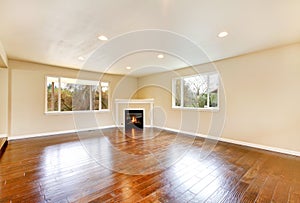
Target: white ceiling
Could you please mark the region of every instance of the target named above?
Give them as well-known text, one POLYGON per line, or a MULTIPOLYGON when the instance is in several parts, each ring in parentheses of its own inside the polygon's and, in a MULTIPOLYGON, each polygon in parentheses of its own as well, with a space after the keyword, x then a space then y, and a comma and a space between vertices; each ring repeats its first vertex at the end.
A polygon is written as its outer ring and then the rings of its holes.
POLYGON ((194 65, 204 63, 210 60, 216 60, 239 55, 259 50, 300 41, 300 0, 179 0, 62 0, 0 0, 0 38, 9 58, 31 61, 60 66, 120 74, 130 74, 137 76, 183 67, 190 64, 194 65), (224 30, 228 31, 229 35, 222 39, 217 37, 217 33, 224 30), (190 47, 194 44, 202 48, 202 55, 190 47), (101 33, 110 39, 104 42, 96 38, 101 33), (163 52, 168 53, 164 59, 157 59, 157 54, 163 52), (155 29, 155 38, 151 39, 152 32, 147 29, 155 29), (138 37, 144 41, 135 40, 136 31, 140 31, 138 37), (87 61, 79 61, 78 56, 84 56, 87 61), (132 70, 126 71, 125 66, 131 66, 132 70), (148 51, 141 51, 143 47, 148 51), (162 33, 162 39, 158 33, 162 33), (160 46, 167 43, 167 46, 160 46))

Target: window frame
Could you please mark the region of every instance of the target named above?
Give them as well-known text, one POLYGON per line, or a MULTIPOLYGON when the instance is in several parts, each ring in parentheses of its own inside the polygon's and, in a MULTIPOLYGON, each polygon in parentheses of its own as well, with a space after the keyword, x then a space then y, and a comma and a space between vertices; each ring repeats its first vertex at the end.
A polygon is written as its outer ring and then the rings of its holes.
POLYGON ((45 100, 44 98, 45 106, 44 113, 48 115, 68 114, 84 113, 99 112, 109 112, 110 110, 111 105, 110 102, 110 82, 108 81, 101 81, 86 79, 78 79, 70 77, 50 75, 45 75, 45 89, 44 87, 45 95, 45 100), (90 110, 83 110, 61 111, 61 78, 73 79, 77 81, 78 80, 83 80, 96 82, 99 84, 100 90, 101 91, 101 83, 103 82, 108 84, 108 94, 107 92, 108 100, 108 108, 106 109, 100 109, 102 106, 101 100, 102 100, 101 96, 101 92, 100 91, 99 94, 99 109, 97 110, 93 110, 91 105, 93 98, 91 92, 92 94, 92 90, 90 87, 90 110), (48 98, 47 79, 49 77, 58 78, 58 110, 56 111, 48 111, 48 98))
MULTIPOLYGON (((172 78, 172 109, 190 110, 207 111, 219 111, 220 103, 220 91, 219 93, 220 87, 220 80, 219 73, 217 72, 204 72, 206 73, 202 73, 196 74, 183 76, 177 77, 172 78), (209 86, 209 75, 213 75, 216 74, 218 75, 218 84, 217 93, 218 91, 217 98, 217 107, 184 107, 184 82, 183 82, 185 78, 189 78, 195 76, 208 76, 208 78, 207 82, 209 86), (180 106, 176 106, 176 82, 176 81, 180 79, 180 106)), ((209 105, 209 94, 208 89, 209 91, 209 87, 208 85, 207 92, 207 102, 209 105)))

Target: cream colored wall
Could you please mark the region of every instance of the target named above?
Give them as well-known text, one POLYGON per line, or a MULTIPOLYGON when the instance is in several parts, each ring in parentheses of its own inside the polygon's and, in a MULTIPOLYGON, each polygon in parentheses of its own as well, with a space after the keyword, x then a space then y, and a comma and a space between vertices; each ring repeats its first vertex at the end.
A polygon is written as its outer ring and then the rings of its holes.
MULTIPOLYGON (((47 115, 45 113, 45 76, 50 75, 68 77, 97 80, 101 75, 100 73, 86 72, 80 72, 75 70, 25 62, 10 60, 9 62, 12 76, 11 109, 11 136, 17 136, 52 132, 63 131, 101 126, 115 125, 112 111, 95 113, 82 113, 74 116, 71 114, 47 115)), ((103 81, 110 81, 110 96, 115 97, 111 99, 111 108, 113 108, 113 99, 116 98, 128 98, 133 94, 137 87, 137 79, 130 77, 123 78, 122 76, 112 75, 103 75, 103 81)))
POLYGON ((226 96, 227 100, 226 104, 228 113, 223 136, 231 139, 243 141, 298 151, 300 151, 300 138, 299 134, 300 130, 300 110, 299 106, 300 102, 300 96, 299 92, 300 84, 300 43, 293 45, 230 59, 218 62, 217 65, 221 73, 226 91, 226 96))
POLYGON ((0 135, 7 135, 7 129, 8 121, 7 123, 8 115, 8 69, 4 69, 0 68, 0 135))
MULTIPOLYGON (((220 72, 224 85, 226 96, 226 117, 224 130, 222 136, 224 138, 291 150, 300 151, 300 110, 299 106, 300 102, 300 96, 299 92, 300 84, 300 43, 288 46, 223 60, 214 63, 220 72)), ((138 96, 141 98, 155 98, 155 104, 156 110, 154 114, 154 124, 170 128, 205 134, 209 132, 209 124, 213 114, 218 120, 215 124, 221 125, 221 112, 212 113, 210 112, 199 112, 184 110, 176 110, 171 108, 171 80, 174 76, 196 73, 190 67, 182 70, 174 72, 170 72, 138 78, 138 96), (166 116, 165 123, 161 121, 162 115, 166 116), (198 124, 199 129, 195 130, 198 124)), ((206 64, 195 67, 198 71, 205 72, 213 68, 213 64, 206 64)), ((224 98, 221 98, 221 105, 225 104, 224 98)), ((222 112, 225 107, 221 107, 222 112)))

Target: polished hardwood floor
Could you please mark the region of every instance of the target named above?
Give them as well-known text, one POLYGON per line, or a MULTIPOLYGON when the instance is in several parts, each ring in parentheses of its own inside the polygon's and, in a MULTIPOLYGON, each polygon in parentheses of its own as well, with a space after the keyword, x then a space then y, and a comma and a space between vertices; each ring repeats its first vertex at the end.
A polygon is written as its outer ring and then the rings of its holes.
POLYGON ((70 134, 10 141, 0 160, 0 202, 156 202, 250 202, 300 202, 300 157, 281 154, 225 143, 212 141, 155 129, 149 129, 142 132, 133 131, 124 133, 115 128, 99 131, 83 132, 79 134, 70 134))

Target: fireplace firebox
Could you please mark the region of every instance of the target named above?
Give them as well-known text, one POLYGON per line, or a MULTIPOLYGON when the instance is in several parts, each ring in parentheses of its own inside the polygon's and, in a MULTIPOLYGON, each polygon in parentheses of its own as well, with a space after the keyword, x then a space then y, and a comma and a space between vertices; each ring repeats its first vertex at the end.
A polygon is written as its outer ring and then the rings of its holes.
POLYGON ((124 126, 125 124, 125 130, 129 130, 134 129, 142 130, 144 126, 144 112, 141 108, 141 110, 137 109, 126 109, 125 112, 125 121, 124 126))

